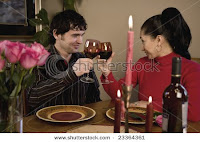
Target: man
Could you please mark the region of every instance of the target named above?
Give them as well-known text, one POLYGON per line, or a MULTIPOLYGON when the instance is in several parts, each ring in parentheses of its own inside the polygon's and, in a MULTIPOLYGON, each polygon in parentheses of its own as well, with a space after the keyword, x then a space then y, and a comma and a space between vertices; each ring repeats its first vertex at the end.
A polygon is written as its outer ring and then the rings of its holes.
POLYGON ((58 14, 54 17, 50 26, 50 42, 51 46, 49 50, 51 54, 46 62, 45 66, 38 68, 36 71, 37 78, 36 81, 28 92, 28 104, 32 111, 34 112, 43 107, 53 105, 72 105, 82 105, 87 103, 91 103, 95 102, 100 101, 99 83, 93 70, 92 69, 93 65, 93 61, 91 59, 87 58, 82 54, 78 52, 78 50, 83 41, 83 36, 87 27, 85 20, 81 15, 72 10, 67 10, 58 14), (88 75, 96 81, 93 83, 84 83, 80 81, 80 78, 87 75, 88 72, 90 74, 88 75))

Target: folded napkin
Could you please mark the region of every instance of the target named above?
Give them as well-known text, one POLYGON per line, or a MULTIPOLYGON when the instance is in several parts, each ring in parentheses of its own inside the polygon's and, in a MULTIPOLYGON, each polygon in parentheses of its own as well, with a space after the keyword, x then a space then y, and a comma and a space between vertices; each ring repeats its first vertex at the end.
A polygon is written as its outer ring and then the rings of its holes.
MULTIPOLYGON (((114 129, 114 127, 112 126, 94 125, 84 125, 84 126, 71 130, 67 131, 67 133, 113 133, 114 129)), ((121 126, 120 129, 120 133, 124 133, 125 131, 125 130, 124 126, 121 126)), ((129 133, 140 133, 134 130, 129 128, 129 133)))

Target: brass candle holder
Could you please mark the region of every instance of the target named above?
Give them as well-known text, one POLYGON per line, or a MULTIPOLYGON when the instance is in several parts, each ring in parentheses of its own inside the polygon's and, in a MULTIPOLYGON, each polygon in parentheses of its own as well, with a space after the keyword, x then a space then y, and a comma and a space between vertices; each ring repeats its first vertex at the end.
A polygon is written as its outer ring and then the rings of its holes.
POLYGON ((128 86, 124 85, 122 85, 123 97, 125 109, 125 133, 129 133, 129 129, 128 118, 128 114, 129 102, 132 92, 132 85, 128 86))

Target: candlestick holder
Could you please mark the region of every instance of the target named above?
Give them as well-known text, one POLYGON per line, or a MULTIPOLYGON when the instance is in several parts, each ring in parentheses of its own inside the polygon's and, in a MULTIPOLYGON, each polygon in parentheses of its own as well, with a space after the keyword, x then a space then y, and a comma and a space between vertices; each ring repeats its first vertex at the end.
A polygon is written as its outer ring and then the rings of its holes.
POLYGON ((129 102, 132 92, 132 85, 128 86, 124 85, 122 85, 123 97, 125 109, 125 133, 129 133, 129 129, 128 118, 128 112, 129 102))

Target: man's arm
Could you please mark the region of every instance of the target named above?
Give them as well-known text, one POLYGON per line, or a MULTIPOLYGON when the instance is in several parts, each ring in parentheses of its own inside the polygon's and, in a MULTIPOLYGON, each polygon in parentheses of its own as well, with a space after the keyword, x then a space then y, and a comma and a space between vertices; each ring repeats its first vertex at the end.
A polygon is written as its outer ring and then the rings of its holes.
POLYGON ((52 77, 50 78, 47 74, 45 70, 45 68, 41 68, 34 71, 36 71, 36 81, 29 91, 28 102, 29 106, 33 108, 38 106, 42 104, 50 99, 55 96, 63 92, 69 86, 70 88, 70 84, 78 80, 78 78, 72 68, 69 68, 65 71, 59 74, 58 73, 56 78, 52 77), (58 77, 59 76, 61 77, 58 77))

